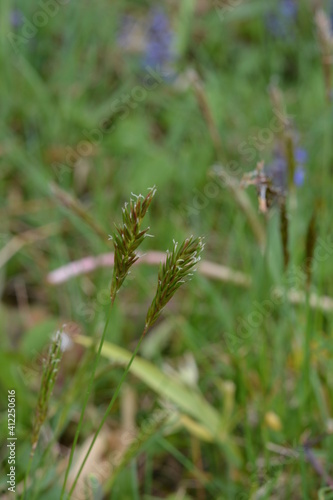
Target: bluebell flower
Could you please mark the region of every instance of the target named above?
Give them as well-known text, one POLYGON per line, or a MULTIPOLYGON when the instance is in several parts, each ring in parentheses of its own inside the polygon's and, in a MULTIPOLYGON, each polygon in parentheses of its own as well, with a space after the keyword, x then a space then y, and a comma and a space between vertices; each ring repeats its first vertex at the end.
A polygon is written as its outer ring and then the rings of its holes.
POLYGON ((172 63, 175 58, 175 56, 172 45, 173 40, 173 36, 168 17, 162 9, 156 8, 151 11, 151 17, 147 33, 146 51, 143 61, 143 66, 152 68, 167 79, 173 76, 172 63))
POLYGON ((12 27, 16 28, 21 26, 23 22, 23 17, 22 12, 18 9, 12 9, 10 13, 10 23, 12 27))
MULTIPOLYGON (((266 173, 272 180, 273 186, 283 192, 287 190, 288 185, 288 181, 287 162, 285 158, 278 149, 276 150, 272 161, 265 169, 266 173)), ((296 165, 294 175, 294 183, 296 187, 300 187, 304 184, 305 176, 305 171, 304 166, 307 160, 307 152, 303 148, 297 147, 295 149, 295 159, 296 165)))
POLYGON ((293 33, 293 29, 297 18, 298 10, 297 2, 294 0, 281 0, 276 7, 270 11, 266 17, 266 26, 269 32, 274 36, 280 38, 285 37, 293 33))
POLYGON ((290 19, 295 20, 297 15, 298 9, 297 3, 293 0, 282 0, 280 3, 280 11, 282 15, 286 18, 290 19))
POLYGON ((306 163, 307 159, 308 159, 308 155, 305 149, 297 147, 295 151, 295 159, 298 164, 302 164, 306 163))
POLYGON ((294 175, 294 184, 298 187, 302 186, 304 183, 305 178, 305 174, 304 167, 301 165, 297 165, 294 175))
POLYGON ((285 191, 287 188, 287 164, 285 159, 282 155, 280 151, 276 150, 272 162, 265 167, 265 171, 267 176, 271 178, 273 186, 281 191, 285 191))
POLYGON ((306 150, 298 147, 295 151, 295 156, 296 166, 294 176, 294 184, 298 187, 299 187, 304 184, 305 177, 305 173, 304 164, 306 163, 308 156, 306 150))

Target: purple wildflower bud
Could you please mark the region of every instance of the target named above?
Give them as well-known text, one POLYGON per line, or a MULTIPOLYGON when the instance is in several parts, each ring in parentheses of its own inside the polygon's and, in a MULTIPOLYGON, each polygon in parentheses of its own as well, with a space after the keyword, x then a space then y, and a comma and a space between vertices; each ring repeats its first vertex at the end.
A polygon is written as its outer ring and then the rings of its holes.
POLYGON ((275 157, 271 163, 265 168, 267 175, 271 178, 274 187, 283 191, 287 188, 287 164, 284 158, 278 153, 276 152, 275 157))
POLYGON ((282 0, 280 8, 280 11, 283 16, 287 18, 295 19, 297 15, 298 9, 297 3, 293 0, 282 0))
POLYGON ((272 13, 268 13, 266 17, 266 25, 267 29, 271 34, 275 36, 279 36, 281 34, 280 23, 276 15, 272 13))
POLYGON ((304 183, 305 177, 305 173, 304 168, 300 165, 299 164, 296 168, 294 175, 294 182, 295 186, 299 187, 303 185, 304 183))
POLYGON ((266 26, 268 30, 273 36, 280 37, 284 37, 291 33, 291 29, 297 18, 298 8, 297 4, 295 0, 281 0, 276 9, 270 11, 266 17, 266 26))
POLYGON ((307 160, 308 157, 307 152, 305 149, 301 148, 296 148, 295 153, 295 159, 298 164, 304 164, 307 160))
POLYGON ((23 21, 23 17, 22 12, 18 9, 13 9, 10 13, 10 22, 11 26, 16 28, 17 27, 21 26, 21 25, 23 21))
MULTIPOLYGON (((276 150, 272 161, 265 169, 267 175, 271 178, 273 186, 278 189, 282 191, 286 191, 288 186, 288 169, 286 159, 282 155, 280 151, 276 150)), ((294 183, 296 187, 303 185, 305 177, 305 171, 303 167, 307 159, 307 153, 305 149, 299 147, 295 149, 295 158, 296 166, 294 174, 294 183)))
POLYGON ((170 64, 174 59, 174 53, 172 49, 172 32, 170 27, 168 18, 162 9, 153 9, 152 15, 147 34, 147 40, 146 51, 143 63, 145 67, 151 67, 160 72, 163 76, 168 77, 170 76, 170 64))

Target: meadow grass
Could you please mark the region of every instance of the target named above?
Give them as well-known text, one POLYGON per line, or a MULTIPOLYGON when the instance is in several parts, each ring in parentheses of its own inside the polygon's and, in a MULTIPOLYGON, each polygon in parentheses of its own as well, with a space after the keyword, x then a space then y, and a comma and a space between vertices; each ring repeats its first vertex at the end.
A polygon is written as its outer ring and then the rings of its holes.
MULTIPOLYGON (((0 382, 2 396, 1 435, 7 440, 7 390, 16 390, 16 497, 22 496, 42 375, 42 362, 54 333, 62 327, 67 343, 27 479, 26 499, 59 499, 66 469, 94 363, 96 342, 101 336, 110 305, 111 267, 103 267, 55 286, 47 281, 48 272, 74 261, 114 250, 108 238, 130 193, 146 193, 147 187, 156 185, 159 191, 146 217, 155 239, 146 238, 140 251, 164 250, 191 234, 206 238, 203 258, 244 273, 250 280, 249 287, 208 278, 198 272, 168 305, 143 340, 123 385, 92 451, 73 498, 150 499, 156 498, 235 499, 261 498, 292 499, 332 498, 333 418, 332 302, 315 303, 311 295, 333 297, 332 171, 333 112, 329 94, 331 45, 321 16, 315 15, 315 1, 298 2, 298 12, 286 18, 280 1, 247 3, 199 2, 165 3, 170 26, 159 24, 174 45, 169 67, 145 67, 145 37, 153 3, 145 2, 56 3, 52 15, 35 3, 19 6, 10 0, 0 4, 1 115, 0 140, 0 247, 1 323, 0 382), (294 187, 291 176, 281 219, 278 200, 264 213, 259 212, 261 178, 242 191, 241 183, 263 160, 265 166, 272 165, 287 133, 294 147, 307 150, 304 184, 294 187), (283 112, 273 103, 272 88, 280 89, 283 112), (304 293, 304 302, 296 304, 291 300, 290 289, 304 293), (125 14, 129 20, 129 41, 120 36, 125 14), (13 18, 13 10, 20 8, 19 18, 13 18), (225 172, 232 177, 233 185, 228 184, 225 172)), ((134 266, 114 304, 73 459, 71 483, 100 424, 144 328, 146 313, 155 294, 157 267, 142 264, 134 266)), ((7 489, 8 457, 6 446, 2 447, 0 488, 6 498, 15 498, 7 489)), ((285 147, 287 164, 292 162, 290 145, 285 147)), ((330 2, 322 2, 330 16, 330 2)))

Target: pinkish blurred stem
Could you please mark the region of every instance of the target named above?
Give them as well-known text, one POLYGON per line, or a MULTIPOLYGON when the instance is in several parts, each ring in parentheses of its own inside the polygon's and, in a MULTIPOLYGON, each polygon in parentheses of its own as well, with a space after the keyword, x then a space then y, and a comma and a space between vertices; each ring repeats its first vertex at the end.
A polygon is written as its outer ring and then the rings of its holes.
MULTIPOLYGON (((57 285, 65 282, 77 276, 91 272, 99 268, 106 267, 112 267, 114 260, 114 253, 110 252, 95 257, 91 256, 75 261, 60 267, 51 272, 47 276, 47 282, 52 285, 57 285)), ((202 260, 198 266, 198 272, 205 277, 247 288, 251 285, 251 277, 243 273, 219 264, 204 260, 202 260)), ((309 304, 311 308, 326 311, 333 311, 333 298, 326 296, 319 296, 312 292, 309 297, 309 304)), ((302 292, 294 289, 286 290, 279 287, 273 289, 273 294, 282 295, 286 294, 286 297, 289 302, 295 304, 302 304, 306 303, 306 295, 302 292)), ((144 264, 156 266, 165 260, 167 253, 156 251, 150 251, 140 257, 140 258, 134 265, 144 264)))
MULTIPOLYGON (((47 277, 48 284, 57 285, 67 281, 73 277, 88 273, 102 267, 112 267, 114 262, 114 253, 110 252, 95 257, 89 256, 62 266, 49 273, 47 277)), ((237 285, 246 287, 250 285, 250 279, 243 273, 215 263, 207 261, 202 261, 198 267, 200 273, 210 278, 233 283, 237 285)), ((155 266, 160 264, 166 257, 166 253, 157 251, 151 251, 143 255, 134 265, 145 264, 155 266)))

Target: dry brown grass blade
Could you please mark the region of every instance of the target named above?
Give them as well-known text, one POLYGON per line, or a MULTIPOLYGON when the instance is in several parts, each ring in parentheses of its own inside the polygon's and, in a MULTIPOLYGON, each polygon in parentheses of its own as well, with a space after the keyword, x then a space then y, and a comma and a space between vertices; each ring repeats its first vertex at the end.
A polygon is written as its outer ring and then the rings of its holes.
MULTIPOLYGON (((264 248, 266 239, 264 227, 262 225, 257 214, 252 206, 249 198, 245 192, 240 188, 238 180, 236 179, 226 172, 224 168, 219 166, 221 177, 228 188, 237 204, 247 218, 262 251, 264 248)), ((217 125, 214 118, 206 95, 204 87, 197 73, 193 71, 191 74, 190 79, 199 107, 206 122, 216 153, 216 158, 219 162, 223 162, 223 149, 221 140, 217 125)))
POLYGON ((316 241, 317 234, 316 229, 316 210, 314 210, 308 226, 306 238, 305 253, 305 261, 306 283, 308 290, 311 284, 312 274, 312 264, 314 253, 316 241))
POLYGON ((0 268, 2 267, 17 253, 26 245, 32 244, 37 241, 43 239, 47 238, 52 235, 57 233, 59 230, 59 224, 55 223, 52 223, 47 225, 40 227, 36 229, 32 229, 21 233, 12 237, 12 238, 0 251, 0 268))
POLYGON ((266 243, 266 236, 264 227, 261 222, 252 204, 250 199, 244 190, 240 187, 240 182, 231 175, 220 165, 219 165, 214 168, 214 172, 225 184, 229 189, 235 201, 246 217, 253 232, 262 251, 264 250, 266 243))
POLYGON ((207 124, 210 135, 217 155, 217 159, 221 159, 222 154, 223 150, 219 132, 209 105, 203 85, 197 73, 193 71, 190 76, 190 78, 195 94, 199 107, 205 120, 207 124))
POLYGON ((286 199, 284 198, 281 203, 280 206, 280 230, 282 246, 284 266, 284 268, 285 272, 287 268, 289 263, 290 258, 288 246, 289 235, 289 231, 288 218, 286 206, 286 199))
MULTIPOLYGON (((105 482, 106 480, 112 472, 112 465, 109 460, 103 458, 108 450, 109 433, 106 431, 99 435, 97 439, 90 455, 85 465, 81 476, 76 486, 75 490, 74 498, 78 500, 85 500, 87 497, 85 493, 86 491, 90 491, 89 485, 87 485, 87 480, 90 474, 92 474, 101 482, 105 482)), ((82 445, 77 455, 73 468, 70 473, 68 481, 68 486, 71 486, 76 476, 77 472, 86 453, 92 439, 91 435, 82 445)))
POLYGON ((105 242, 108 240, 108 236, 106 232, 93 218, 87 211, 86 207, 78 200, 55 184, 51 183, 50 185, 52 193, 58 202, 76 215, 88 225, 89 225, 94 232, 105 242))
POLYGON ((333 51, 333 37, 331 29, 331 25, 330 20, 322 8, 318 8, 315 14, 315 21, 320 48, 321 51, 323 75, 324 77, 325 93, 327 102, 330 103, 332 98, 331 71, 333 51))
POLYGON ((16 216, 25 215, 29 213, 35 213, 51 209, 55 204, 53 200, 42 198, 38 199, 16 201, 16 199, 14 203, 10 203, 5 207, 0 209, 0 216, 5 217, 11 217, 16 216))

